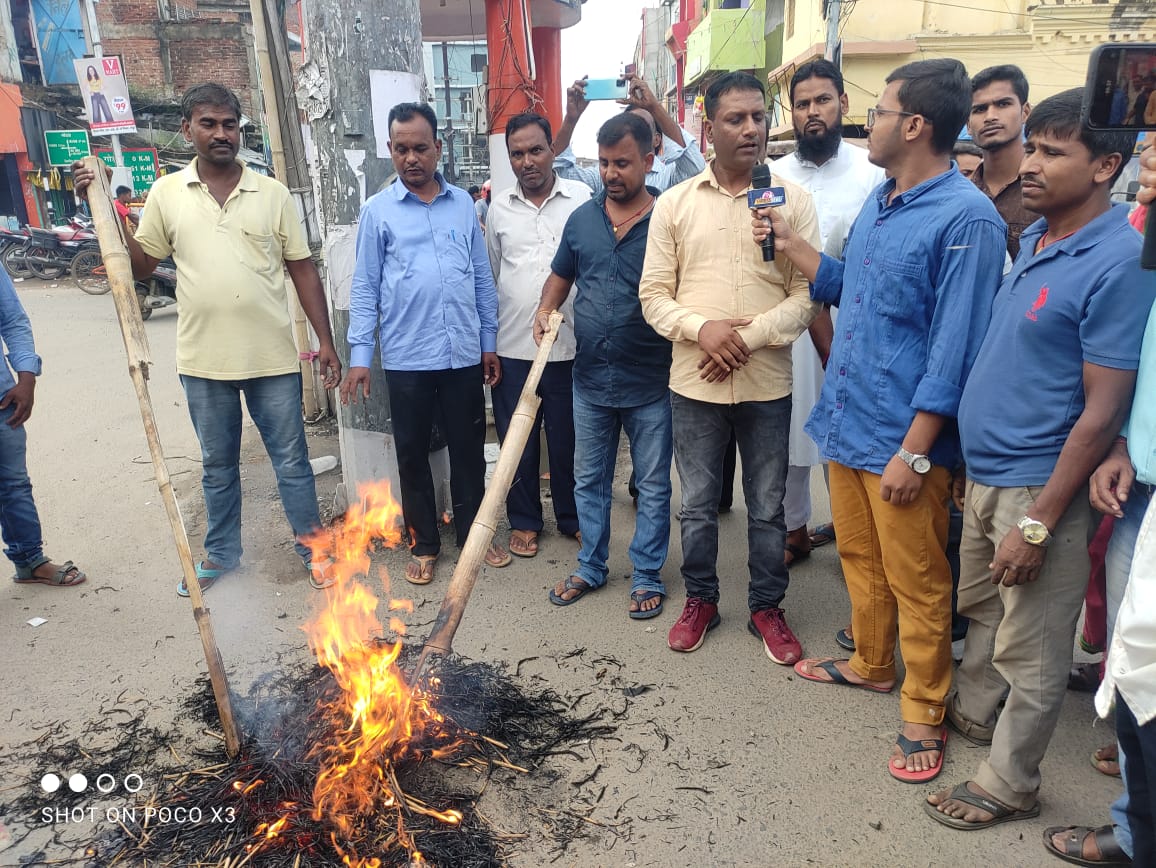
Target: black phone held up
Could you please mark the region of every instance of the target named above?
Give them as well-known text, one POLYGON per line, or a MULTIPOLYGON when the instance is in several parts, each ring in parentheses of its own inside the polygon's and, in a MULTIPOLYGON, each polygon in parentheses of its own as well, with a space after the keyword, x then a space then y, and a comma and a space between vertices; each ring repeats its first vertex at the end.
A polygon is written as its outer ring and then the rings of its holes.
MULTIPOLYGON (((1100 131, 1125 131, 1138 133, 1156 130, 1156 42, 1100 45, 1091 53, 1083 103, 1083 123, 1090 129, 1100 131)), ((1156 208, 1150 208, 1146 222, 1144 244, 1141 256, 1141 267, 1156 271, 1156 208)))

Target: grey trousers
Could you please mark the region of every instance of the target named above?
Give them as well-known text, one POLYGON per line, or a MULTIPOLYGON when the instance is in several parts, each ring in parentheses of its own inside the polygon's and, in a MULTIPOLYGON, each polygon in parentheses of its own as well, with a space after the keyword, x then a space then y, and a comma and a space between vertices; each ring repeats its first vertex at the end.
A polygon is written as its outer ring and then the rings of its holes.
POLYGON ((1041 781, 1039 767, 1057 723, 1073 657, 1074 633, 1091 571, 1087 545, 1096 526, 1085 488, 1079 492, 1055 529, 1038 580, 1028 584, 1007 587, 991 584, 989 565, 1001 540, 1032 505, 1042 488, 993 488, 969 480, 966 488, 958 606, 960 614, 971 619, 964 654, 949 702, 953 713, 983 728, 993 727, 991 752, 972 780, 998 800, 1019 810, 1034 806, 1041 781), (997 720, 997 708, 1006 691, 1006 703, 997 720))

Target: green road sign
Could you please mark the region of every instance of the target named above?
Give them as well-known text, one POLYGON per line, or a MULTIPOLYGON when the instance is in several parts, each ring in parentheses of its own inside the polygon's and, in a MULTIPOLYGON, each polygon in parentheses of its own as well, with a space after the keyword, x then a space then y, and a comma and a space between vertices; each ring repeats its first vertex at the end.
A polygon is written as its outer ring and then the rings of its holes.
POLYGON ((49 164, 53 166, 67 166, 89 155, 90 151, 88 134, 86 130, 49 130, 44 133, 49 164))
MULTIPOLYGON (((151 148, 135 149, 124 148, 122 152, 125 166, 132 171, 134 192, 139 194, 149 189, 155 181, 157 176, 157 155, 156 150, 151 148)), ((110 167, 115 167, 115 157, 111 150, 97 150, 97 155, 110 167)))

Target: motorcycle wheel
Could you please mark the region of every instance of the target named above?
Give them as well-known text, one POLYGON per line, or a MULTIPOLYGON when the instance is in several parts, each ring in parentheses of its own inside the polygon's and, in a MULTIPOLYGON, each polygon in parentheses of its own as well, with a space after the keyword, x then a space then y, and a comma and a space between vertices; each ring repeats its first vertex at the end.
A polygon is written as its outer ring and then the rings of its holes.
POLYGON ((74 280, 80 288, 87 294, 96 295, 104 294, 110 291, 111 287, 103 266, 103 261, 99 248, 81 250, 73 259, 71 265, 71 273, 74 280))
POLYGON ((137 293, 137 298, 142 320, 147 321, 151 316, 153 312, 153 308, 148 304, 149 294, 149 288, 147 284, 139 282, 135 284, 137 293))
POLYGON ((32 273, 24 259, 24 244, 16 243, 6 247, 0 257, 0 261, 11 278, 28 278, 32 273))
MULTIPOLYGON (((47 280, 57 279, 67 271, 67 265, 44 265, 27 258, 26 262, 29 269, 36 277, 47 280)), ((51 252, 43 248, 31 248, 26 253, 26 257, 49 257, 51 252)))

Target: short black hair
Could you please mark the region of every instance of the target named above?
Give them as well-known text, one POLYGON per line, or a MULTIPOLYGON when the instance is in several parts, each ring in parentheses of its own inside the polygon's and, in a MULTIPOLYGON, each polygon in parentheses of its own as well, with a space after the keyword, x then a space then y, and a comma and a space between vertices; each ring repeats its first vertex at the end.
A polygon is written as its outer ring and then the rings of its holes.
POLYGON ((133 190, 129 187, 124 185, 118 185, 114 194, 118 197, 126 193, 131 194, 133 190))
POLYGON ((937 58, 909 63, 894 70, 886 79, 887 84, 897 81, 901 82, 897 97, 903 110, 923 117, 932 126, 931 145, 937 154, 949 154, 968 118, 971 106, 971 85, 965 66, 958 60, 951 58, 937 58))
POLYGON ((1033 109, 1025 125, 1025 135, 1030 138, 1034 134, 1052 134, 1060 138, 1077 140, 1086 147, 1094 158, 1104 157, 1118 152, 1122 159, 1117 171, 1109 181, 1109 185, 1114 184, 1131 158, 1136 140, 1136 133, 1127 131, 1099 131, 1090 129, 1081 122, 1084 92, 1083 87, 1067 90, 1046 99, 1033 109))
POLYGON ((834 85, 838 95, 843 96, 845 92, 843 77, 838 67, 830 61, 823 58, 819 58, 807 62, 798 68, 790 80, 789 89, 789 100, 793 104, 794 93, 797 85, 812 78, 822 78, 830 80, 834 85))
POLYGON ((751 91, 756 90, 761 94, 764 104, 766 99, 766 90, 762 82, 755 76, 746 72, 737 71, 726 73, 712 81, 706 90, 704 100, 704 113, 707 119, 713 120, 719 102, 722 96, 733 91, 751 91))
POLYGON ((467 191, 471 196, 476 195, 481 193, 481 188, 477 185, 471 185, 467 191))
POLYGON ((984 68, 971 79, 971 88, 973 93, 997 81, 1005 81, 1010 83, 1021 105, 1028 103, 1029 87, 1027 79, 1021 68, 1012 64, 1004 64, 984 68))
POLYGON ((226 108, 233 111, 238 121, 242 118, 240 101, 234 92, 223 85, 213 82, 205 82, 193 86, 184 93, 181 102, 181 108, 182 118, 187 121, 191 121, 194 110, 203 106, 209 106, 217 108, 226 108))
POLYGON ((514 116, 507 121, 505 133, 505 139, 508 147, 510 136, 519 130, 532 125, 537 125, 542 129, 548 145, 552 145, 552 133, 549 121, 540 114, 533 112, 524 112, 514 116))
POLYGON ((958 140, 952 148, 952 155, 969 155, 984 158, 984 151, 971 141, 965 140, 958 140))
POLYGON ((403 102, 392 107, 388 115, 387 128, 391 133, 394 122, 407 122, 419 116, 425 119, 430 126, 432 135, 436 141, 438 134, 438 122, 436 114, 428 104, 415 102, 403 102))
POLYGON ((630 137, 636 141, 639 147, 640 153, 644 156, 653 152, 653 138, 649 127, 643 118, 632 112, 623 112, 613 116, 602 125, 597 134, 596 140, 598 145, 604 147, 610 147, 616 145, 625 138, 630 137))

